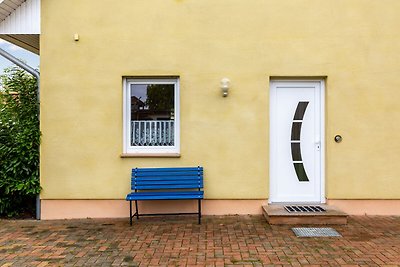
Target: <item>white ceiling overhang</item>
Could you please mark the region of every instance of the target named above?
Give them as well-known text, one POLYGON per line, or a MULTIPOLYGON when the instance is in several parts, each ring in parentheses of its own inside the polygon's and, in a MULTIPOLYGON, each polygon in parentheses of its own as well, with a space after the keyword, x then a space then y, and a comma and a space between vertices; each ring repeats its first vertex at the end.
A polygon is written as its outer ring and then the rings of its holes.
POLYGON ((30 51, 39 55, 40 47, 40 0, 0 0, 0 38, 5 40, 30 51))

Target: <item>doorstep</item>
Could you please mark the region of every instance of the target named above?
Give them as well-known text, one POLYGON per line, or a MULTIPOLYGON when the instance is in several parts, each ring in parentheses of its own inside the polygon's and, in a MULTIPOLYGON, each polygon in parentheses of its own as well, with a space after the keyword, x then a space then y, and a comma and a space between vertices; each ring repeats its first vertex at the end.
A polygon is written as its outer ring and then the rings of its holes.
POLYGON ((308 204, 295 204, 292 203, 288 204, 273 204, 262 206, 263 214, 269 224, 274 225, 280 224, 289 225, 309 224, 318 225, 328 225, 347 224, 347 219, 348 215, 335 207, 324 204, 309 204, 312 206, 319 206, 325 210, 325 212, 288 212, 284 207, 288 205, 293 206, 306 205, 308 204))

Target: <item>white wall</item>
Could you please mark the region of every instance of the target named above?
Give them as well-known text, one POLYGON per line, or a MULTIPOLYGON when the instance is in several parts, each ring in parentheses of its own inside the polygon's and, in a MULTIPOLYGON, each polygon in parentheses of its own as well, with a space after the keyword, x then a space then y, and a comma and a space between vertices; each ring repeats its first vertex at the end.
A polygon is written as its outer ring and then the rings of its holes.
POLYGON ((40 34, 40 0, 28 0, 22 4, 8 16, 5 20, 0 23, 0 34, 40 34))

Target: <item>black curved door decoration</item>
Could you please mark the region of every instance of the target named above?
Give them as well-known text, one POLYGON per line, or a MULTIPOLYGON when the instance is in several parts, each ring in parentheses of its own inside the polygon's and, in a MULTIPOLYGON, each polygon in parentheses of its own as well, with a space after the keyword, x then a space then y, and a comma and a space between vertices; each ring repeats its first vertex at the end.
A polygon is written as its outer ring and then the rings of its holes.
POLYGON ((310 102, 299 102, 296 109, 293 120, 291 132, 291 148, 292 158, 294 166, 295 171, 299 181, 302 182, 308 182, 309 180, 303 165, 302 157, 301 153, 300 144, 301 129, 305 112, 309 103, 310 102))

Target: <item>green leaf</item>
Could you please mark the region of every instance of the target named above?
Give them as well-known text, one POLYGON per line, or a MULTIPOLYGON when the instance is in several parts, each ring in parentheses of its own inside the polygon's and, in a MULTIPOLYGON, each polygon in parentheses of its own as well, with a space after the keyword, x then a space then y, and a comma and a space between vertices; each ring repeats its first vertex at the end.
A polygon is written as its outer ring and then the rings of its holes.
POLYGON ((39 171, 39 146, 40 142, 39 113, 39 103, 37 97, 37 82, 35 78, 28 74, 20 68, 15 67, 6 69, 0 77, 1 84, 0 97, 0 215, 12 216, 24 210, 29 200, 34 202, 34 196, 40 192, 39 171))

